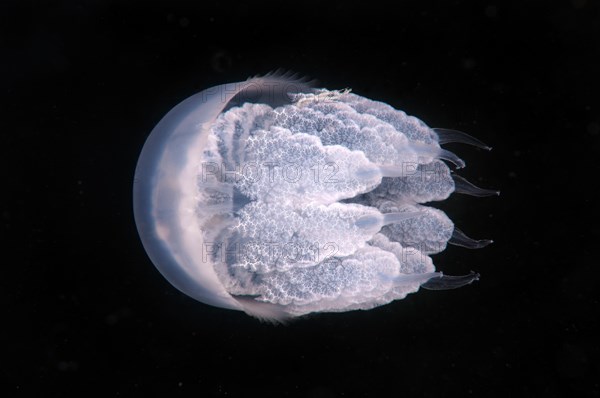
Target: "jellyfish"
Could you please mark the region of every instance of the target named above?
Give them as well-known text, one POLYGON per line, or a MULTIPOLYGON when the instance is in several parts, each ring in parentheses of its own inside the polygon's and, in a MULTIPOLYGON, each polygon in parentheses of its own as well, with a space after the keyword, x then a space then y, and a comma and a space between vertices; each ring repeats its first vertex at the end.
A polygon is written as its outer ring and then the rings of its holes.
POLYGON ((464 167, 464 161, 440 145, 450 142, 460 142, 490 149, 480 141, 460 131, 430 128, 420 120, 388 105, 352 93, 349 89, 327 90, 290 75, 276 73, 209 88, 184 100, 163 117, 146 140, 137 163, 133 187, 134 217, 145 251, 161 274, 178 290, 205 304, 244 312, 255 317, 276 322, 316 312, 340 312, 369 309, 404 298, 422 287, 431 290, 460 288, 478 279, 478 273, 452 277, 436 270, 430 256, 443 251, 448 243, 470 248, 482 248, 492 241, 471 239, 454 225, 444 212, 424 203, 445 200, 453 191, 482 197, 498 193, 477 187, 450 169, 464 167))

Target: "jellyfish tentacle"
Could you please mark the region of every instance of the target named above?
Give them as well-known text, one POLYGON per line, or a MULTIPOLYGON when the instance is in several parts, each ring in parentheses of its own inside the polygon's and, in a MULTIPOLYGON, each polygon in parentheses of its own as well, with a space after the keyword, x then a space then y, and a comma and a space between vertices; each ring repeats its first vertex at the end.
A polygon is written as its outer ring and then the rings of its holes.
POLYGON ((420 286, 424 288, 430 290, 447 290, 459 288, 472 283, 473 282, 479 280, 480 274, 471 271, 468 275, 456 276, 445 275, 440 272, 439 276, 435 276, 430 279, 426 282, 420 286))
POLYGON ((459 143, 471 145, 476 147, 490 151, 492 148, 478 139, 464 132, 458 130, 442 128, 431 128, 437 135, 439 144, 443 145, 443 144, 456 142, 459 143))
POLYGON ((492 240, 484 239, 480 240, 476 240, 469 237, 463 232, 459 229, 455 227, 451 238, 448 243, 470 249, 477 249, 485 247, 494 242, 492 240))
POLYGON ((489 196, 500 195, 500 191, 491 189, 486 189, 478 187, 463 177, 454 173, 452 176, 455 184, 455 192, 477 197, 485 197, 489 196))

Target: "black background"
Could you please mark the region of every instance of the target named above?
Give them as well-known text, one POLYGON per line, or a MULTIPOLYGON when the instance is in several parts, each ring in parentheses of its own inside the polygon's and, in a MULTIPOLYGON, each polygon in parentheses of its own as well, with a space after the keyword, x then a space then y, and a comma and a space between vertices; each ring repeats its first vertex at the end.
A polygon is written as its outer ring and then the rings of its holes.
POLYGON ((2 387, 11 397, 44 392, 47 396, 128 396, 136 393, 199 396, 299 396, 305 397, 382 396, 600 396, 600 364, 597 242, 600 238, 597 207, 599 136, 600 13, 597 0, 493 2, 463 1, 428 2, 404 1, 393 8, 372 2, 350 3, 284 2, 165 2, 70 1, 4 2, 0 5, 2 197, 3 270, 2 387), (179 293, 153 267, 139 241, 132 216, 131 191, 135 165, 146 136, 165 113, 183 99, 203 89, 282 67, 319 80, 319 86, 335 89, 351 87, 355 93, 391 104, 435 127, 463 129, 494 147, 492 153, 457 144, 447 146, 465 159, 468 167, 459 173, 481 186, 500 188, 501 197, 479 199, 457 194, 439 205, 467 235, 495 239, 494 245, 475 252, 452 246, 433 260, 447 274, 481 272, 481 281, 455 291, 423 291, 375 310, 310 316, 282 327, 261 323, 245 314, 206 306, 179 293))

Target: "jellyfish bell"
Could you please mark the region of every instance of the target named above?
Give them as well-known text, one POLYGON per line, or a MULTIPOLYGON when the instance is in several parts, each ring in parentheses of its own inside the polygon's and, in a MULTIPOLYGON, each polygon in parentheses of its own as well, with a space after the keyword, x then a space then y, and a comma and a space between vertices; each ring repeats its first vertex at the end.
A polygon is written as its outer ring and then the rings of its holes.
MULTIPOLYGON (((133 195, 135 221, 145 250, 156 267, 173 286, 194 299, 218 307, 240 310, 262 319, 280 320, 313 312, 367 309, 400 299, 422 287, 434 289, 457 288, 478 279, 477 273, 456 278, 436 272, 429 254, 449 242, 468 247, 484 246, 458 230, 444 214, 421 204, 433 200, 444 200, 458 186, 442 159, 461 167, 464 162, 438 144, 446 140, 480 144, 474 138, 453 130, 432 130, 421 121, 385 104, 342 91, 313 88, 305 81, 286 74, 272 74, 240 82, 212 87, 186 99, 167 113, 152 131, 141 152, 135 172, 133 195), (441 171, 433 177, 424 177, 434 166, 441 171), (406 258, 407 250, 417 255, 406 258)), ((460 178, 461 192, 482 195, 487 192, 460 178)))
POLYGON ((260 308, 265 307, 265 311, 274 312, 271 316, 276 317, 280 311, 274 306, 233 297, 227 292, 217 276, 208 252, 219 228, 218 215, 203 215, 204 224, 198 222, 196 198, 198 194, 197 179, 198 171, 202 169, 202 154, 210 138, 211 126, 219 115, 227 108, 235 97, 239 97, 238 101, 254 100, 275 103, 284 103, 289 94, 310 88, 303 81, 288 75, 268 75, 262 78, 250 79, 244 82, 225 84, 207 89, 188 98, 169 111, 151 132, 144 145, 135 170, 133 197, 134 203, 134 215, 139 234, 147 254, 161 273, 173 286, 194 299, 218 307, 250 311, 260 317, 260 308))

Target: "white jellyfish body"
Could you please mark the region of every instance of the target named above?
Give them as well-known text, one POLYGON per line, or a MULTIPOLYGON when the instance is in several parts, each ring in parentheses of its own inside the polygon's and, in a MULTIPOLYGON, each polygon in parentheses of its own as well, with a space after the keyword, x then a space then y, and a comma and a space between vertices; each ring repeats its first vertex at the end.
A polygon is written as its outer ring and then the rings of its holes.
POLYGON ((478 188, 452 173, 441 158, 461 167, 465 165, 456 155, 439 147, 444 142, 457 141, 485 147, 481 142, 461 132, 428 128, 422 121, 384 104, 345 91, 318 90, 288 76, 267 75, 202 91, 179 104, 163 118, 148 137, 138 161, 134 182, 134 215, 145 250, 159 271, 178 289, 197 300, 218 307, 240 310, 259 318, 277 320, 313 312, 367 309, 400 299, 422 287, 437 289, 457 288, 478 279, 476 273, 452 278, 436 271, 429 255, 444 250, 448 242, 471 248, 483 247, 491 241, 474 241, 458 230, 442 211, 421 204, 445 199, 454 191, 483 197, 497 192, 478 188))

